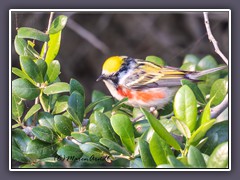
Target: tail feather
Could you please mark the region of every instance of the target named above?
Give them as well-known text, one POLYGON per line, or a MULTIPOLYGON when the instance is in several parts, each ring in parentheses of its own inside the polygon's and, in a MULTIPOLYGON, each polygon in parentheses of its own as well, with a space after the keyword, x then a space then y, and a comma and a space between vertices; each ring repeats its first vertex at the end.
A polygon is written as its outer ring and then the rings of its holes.
POLYGON ((185 76, 187 79, 196 80, 200 77, 205 75, 208 74, 214 73, 214 72, 222 70, 227 68, 227 66, 222 66, 214 68, 201 71, 197 72, 189 73, 191 74, 186 74, 186 76, 185 76))

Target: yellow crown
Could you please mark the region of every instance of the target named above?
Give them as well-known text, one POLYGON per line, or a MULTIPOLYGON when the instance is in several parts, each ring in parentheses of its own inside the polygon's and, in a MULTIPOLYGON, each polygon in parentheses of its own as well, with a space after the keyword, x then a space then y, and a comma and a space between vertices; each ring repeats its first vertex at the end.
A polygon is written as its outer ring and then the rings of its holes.
POLYGON ((103 72, 106 74, 111 74, 116 72, 120 69, 122 64, 124 61, 122 57, 118 56, 113 56, 109 58, 104 62, 103 67, 103 72))

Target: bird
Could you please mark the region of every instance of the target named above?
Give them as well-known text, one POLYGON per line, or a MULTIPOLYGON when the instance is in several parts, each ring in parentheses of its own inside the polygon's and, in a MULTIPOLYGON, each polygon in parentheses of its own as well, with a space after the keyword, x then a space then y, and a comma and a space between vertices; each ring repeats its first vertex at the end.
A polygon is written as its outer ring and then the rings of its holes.
POLYGON ((103 81, 113 97, 120 101, 125 98, 127 98, 126 104, 135 107, 151 109, 152 108, 157 109, 161 109, 172 100, 177 91, 181 86, 181 79, 187 79, 193 82, 198 82, 202 80, 198 79, 203 76, 226 68, 228 66, 221 66, 201 71, 188 71, 182 70, 178 68, 169 66, 161 66, 149 61, 134 58, 127 56, 111 56, 103 63, 101 75, 98 77, 97 81, 103 81))

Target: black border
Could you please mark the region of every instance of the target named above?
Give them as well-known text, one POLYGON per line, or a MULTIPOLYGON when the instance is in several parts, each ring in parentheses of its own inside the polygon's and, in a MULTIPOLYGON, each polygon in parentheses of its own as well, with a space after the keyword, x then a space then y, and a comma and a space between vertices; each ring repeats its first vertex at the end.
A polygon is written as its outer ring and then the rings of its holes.
POLYGON ((236 113, 238 109, 239 95, 240 89, 238 81, 239 71, 238 67, 240 67, 239 62, 239 42, 238 37, 240 26, 238 16, 239 18, 240 13, 238 9, 239 5, 235 2, 227 0, 220 1, 213 1, 203 0, 195 2, 195 1, 182 0, 180 4, 178 0, 169 0, 165 2, 157 2, 153 0, 148 0, 147 2, 141 1, 135 2, 113 1, 107 0, 99 2, 98 0, 88 0, 87 2, 70 0, 62 2, 52 0, 52 2, 43 0, 41 1, 35 2, 27 0, 22 0, 18 2, 9 1, 1 2, 0 11, 1 28, 0 41, 1 45, 0 52, 2 60, 0 60, 0 67, 1 89, 0 112, 2 119, 0 122, 1 141, 0 160, 0 170, 2 178, 12 178, 16 175, 18 179, 26 179, 26 177, 37 179, 50 178, 66 179, 72 177, 72 175, 77 175, 76 178, 91 178, 93 174, 95 178, 118 178, 114 172, 107 172, 103 173, 97 172, 89 172, 78 174, 74 172, 68 173, 67 175, 57 174, 59 172, 49 173, 44 172, 40 176, 36 176, 35 172, 9 172, 8 169, 8 118, 9 105, 8 98, 8 54, 8 10, 16 8, 96 8, 160 8, 158 9, 169 8, 173 9, 178 8, 196 8, 231 9, 232 11, 232 60, 232 98, 232 119, 232 163, 231 172, 184 172, 160 172, 156 173, 150 172, 132 172, 126 173, 120 172, 121 174, 120 178, 136 178, 141 179, 151 176, 155 176, 152 178, 163 177, 163 176, 169 179, 174 179, 186 177, 197 179, 209 178, 224 179, 229 178, 234 179, 238 179, 237 177, 239 173, 238 168, 240 164, 238 152, 240 152, 238 138, 240 134, 239 128, 240 122, 236 113))

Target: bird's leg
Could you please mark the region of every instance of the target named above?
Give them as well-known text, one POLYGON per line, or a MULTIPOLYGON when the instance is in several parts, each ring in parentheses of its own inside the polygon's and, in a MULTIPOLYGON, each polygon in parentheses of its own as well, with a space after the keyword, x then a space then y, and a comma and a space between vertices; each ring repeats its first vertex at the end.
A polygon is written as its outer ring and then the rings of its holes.
MULTIPOLYGON (((149 112, 150 110, 150 114, 151 112, 156 118, 158 116, 158 112, 156 108, 157 107, 150 107, 149 112)), ((135 122, 143 117, 144 117, 144 115, 140 115, 140 116, 135 118, 130 121, 135 122)))

